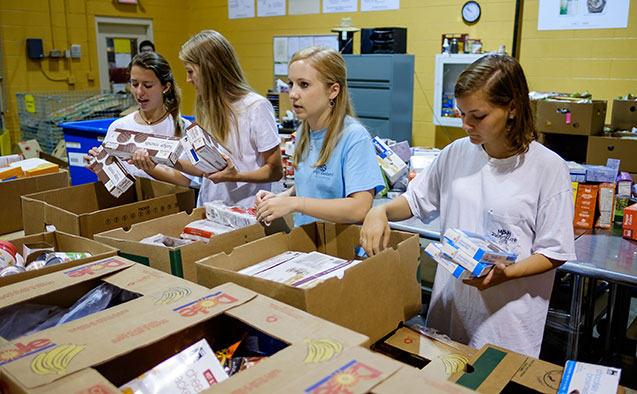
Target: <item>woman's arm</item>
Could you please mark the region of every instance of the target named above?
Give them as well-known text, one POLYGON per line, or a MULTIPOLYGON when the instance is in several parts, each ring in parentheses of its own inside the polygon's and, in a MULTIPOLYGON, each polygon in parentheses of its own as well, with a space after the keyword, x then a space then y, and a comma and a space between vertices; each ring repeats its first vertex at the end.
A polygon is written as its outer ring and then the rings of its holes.
POLYGON ((388 222, 404 220, 412 217, 413 215, 406 198, 400 196, 388 202, 372 208, 365 218, 360 234, 360 241, 368 256, 372 256, 379 253, 388 246, 391 231, 388 222))
POLYGON ((463 283, 476 287, 481 291, 509 280, 540 274, 560 266, 565 262, 551 259, 541 254, 534 254, 529 257, 519 262, 510 265, 496 264, 486 276, 474 279, 464 279, 463 283))
POLYGON ((147 151, 143 149, 135 151, 132 158, 127 162, 134 165, 145 172, 152 177, 158 180, 175 184, 175 185, 187 187, 190 185, 190 179, 183 175, 179 170, 184 170, 183 166, 189 166, 188 170, 193 170, 191 174, 201 176, 203 173, 190 164, 188 160, 184 159, 178 159, 175 169, 165 166, 160 166, 150 159, 147 151))
POLYGON ((281 179, 283 174, 280 147, 278 146, 262 153, 265 161, 264 165, 258 169, 253 171, 239 172, 231 161, 227 156, 222 155, 228 164, 226 168, 221 171, 209 175, 208 178, 215 183, 226 182, 268 183, 277 181, 281 179))

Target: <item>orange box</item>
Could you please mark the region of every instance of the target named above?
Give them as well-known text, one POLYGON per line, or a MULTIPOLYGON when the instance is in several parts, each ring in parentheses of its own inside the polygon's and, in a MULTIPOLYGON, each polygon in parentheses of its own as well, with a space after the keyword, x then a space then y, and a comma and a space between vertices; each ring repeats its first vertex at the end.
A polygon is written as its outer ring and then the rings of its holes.
POLYGON ((56 164, 47 162, 39 165, 31 169, 26 170, 25 173, 27 177, 31 176, 44 175, 44 174, 57 173, 59 170, 59 166, 56 164))
POLYGON ((0 181, 4 181, 9 179, 18 178, 22 178, 25 176, 24 172, 21 167, 17 166, 19 167, 6 167, 0 168, 0 181))
POLYGON ((634 204, 624 208, 623 231, 623 237, 630 239, 637 240, 637 204, 634 204))
POLYGON ((581 184, 578 187, 573 226, 580 228, 592 228, 594 223, 595 207, 599 188, 597 185, 581 184))

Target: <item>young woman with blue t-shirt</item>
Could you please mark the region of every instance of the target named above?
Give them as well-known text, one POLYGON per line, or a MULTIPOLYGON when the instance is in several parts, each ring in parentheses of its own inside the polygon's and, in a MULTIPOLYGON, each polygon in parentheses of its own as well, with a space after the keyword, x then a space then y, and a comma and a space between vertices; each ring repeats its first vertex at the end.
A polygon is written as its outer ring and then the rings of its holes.
POLYGON ((342 55, 331 49, 313 46, 303 49, 294 54, 289 64, 290 99, 297 117, 302 120, 294 154, 295 186, 277 195, 266 191, 258 191, 255 202, 259 220, 268 222, 293 212, 296 226, 318 220, 345 223, 361 223, 371 207, 375 193, 385 187, 378 165, 370 135, 354 114, 346 84, 346 68, 342 55))

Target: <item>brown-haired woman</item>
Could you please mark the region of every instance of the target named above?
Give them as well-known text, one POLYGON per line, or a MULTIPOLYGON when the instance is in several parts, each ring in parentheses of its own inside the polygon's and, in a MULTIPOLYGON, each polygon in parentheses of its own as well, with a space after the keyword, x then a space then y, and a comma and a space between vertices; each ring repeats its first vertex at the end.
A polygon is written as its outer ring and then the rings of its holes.
POLYGON ((503 55, 491 54, 478 59, 460 75, 455 88, 457 102, 468 137, 456 140, 444 149, 428 171, 417 176, 409 185, 406 193, 385 205, 373 208, 368 214, 363 226, 361 240, 368 254, 372 255, 387 247, 389 228, 387 222, 416 216, 425 221, 435 210, 440 212, 441 233, 452 227, 479 234, 489 235, 508 251, 517 255, 516 263, 511 265, 495 264, 486 276, 459 281, 442 267, 438 267, 427 319, 427 325, 447 334, 454 340, 479 348, 490 343, 534 357, 539 355, 556 267, 575 257, 573 231, 573 205, 572 188, 567 166, 559 156, 535 141, 535 132, 528 95, 528 86, 521 66, 515 59, 503 55))

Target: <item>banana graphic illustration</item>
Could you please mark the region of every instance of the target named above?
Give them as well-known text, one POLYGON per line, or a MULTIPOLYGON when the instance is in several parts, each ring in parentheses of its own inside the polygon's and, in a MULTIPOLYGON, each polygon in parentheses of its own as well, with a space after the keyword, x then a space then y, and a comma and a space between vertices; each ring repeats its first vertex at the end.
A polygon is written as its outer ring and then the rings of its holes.
POLYGON ((66 368, 75 356, 85 348, 85 346, 70 344, 57 346, 48 352, 39 353, 33 360, 31 364, 31 368, 35 373, 40 375, 55 374, 63 375, 66 374, 66 368))
POLYGON ((445 373, 449 375, 458 371, 462 370, 469 360, 467 356, 460 354, 451 353, 453 354, 443 355, 438 358, 443 362, 445 369, 445 373))
POLYGON ((304 362, 305 364, 325 362, 331 359, 343 350, 342 344, 331 339, 327 338, 320 338, 316 339, 306 339, 307 347, 307 354, 304 362))
POLYGON ((177 301, 191 294, 191 290, 189 288, 181 287, 172 287, 170 288, 165 288, 162 293, 161 297, 154 303, 158 305, 163 304, 169 304, 177 301))

